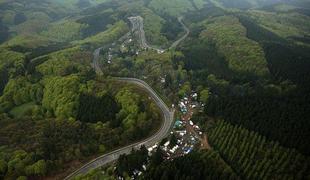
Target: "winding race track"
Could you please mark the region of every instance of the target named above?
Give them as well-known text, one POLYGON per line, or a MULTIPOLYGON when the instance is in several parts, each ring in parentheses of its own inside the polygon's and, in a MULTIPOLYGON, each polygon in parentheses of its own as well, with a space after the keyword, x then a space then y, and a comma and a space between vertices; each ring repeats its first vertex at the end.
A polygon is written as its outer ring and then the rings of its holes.
POLYGON ((177 47, 182 41, 186 39, 190 32, 189 28, 184 24, 182 20, 183 20, 183 17, 179 17, 178 20, 179 22, 182 26, 186 33, 179 39, 174 42, 168 49, 172 49, 177 47))
MULTIPOLYGON (((170 110, 168 107, 152 88, 145 82, 139 79, 133 78, 127 78, 115 77, 116 80, 128 83, 134 84, 146 90, 150 96, 158 106, 162 112, 163 118, 163 122, 160 129, 156 133, 150 137, 144 140, 113 151, 109 153, 103 155, 91 161, 80 168, 65 178, 66 179, 70 179, 78 175, 87 173, 89 171, 96 168, 101 167, 118 159, 119 156, 123 154, 129 154, 133 148, 137 149, 143 145, 149 147, 159 142, 168 135, 173 123, 174 115, 174 110, 170 110)), ((152 49, 158 51, 163 51, 177 47, 181 41, 182 41, 188 36, 190 32, 189 30, 182 21, 183 17, 179 17, 178 20, 181 24, 186 32, 181 38, 176 41, 167 49, 160 49, 149 46, 146 41, 145 34, 143 26, 143 18, 139 16, 134 17, 130 17, 129 19, 132 24, 132 31, 138 32, 139 39, 141 43, 141 46, 148 49, 152 49)), ((93 54, 93 61, 92 66, 98 75, 102 75, 103 73, 100 67, 99 62, 101 47, 95 50, 93 54)))
POLYGON ((80 174, 84 174, 93 169, 103 166, 116 160, 117 160, 120 155, 125 154, 129 154, 133 148, 137 149, 141 147, 143 145, 147 147, 148 147, 152 146, 158 142, 159 142, 168 135, 171 127, 173 123, 174 111, 174 110, 170 111, 170 110, 167 106, 162 100, 148 84, 141 80, 132 78, 116 78, 117 80, 122 81, 128 83, 132 83, 145 89, 149 94, 161 110, 163 115, 164 120, 162 124, 160 129, 155 134, 148 138, 140 142, 135 143, 122 148, 118 149, 114 151, 103 155, 91 161, 80 168, 65 178, 65 179, 69 179, 74 177, 80 174))
MULTIPOLYGON (((80 168, 65 178, 66 179, 70 179, 80 174, 84 174, 91 170, 105 165, 118 159, 119 156, 123 154, 129 154, 133 148, 139 148, 143 145, 147 147, 152 146, 158 142, 159 142, 169 134, 169 131, 173 123, 174 115, 174 110, 170 110, 168 107, 152 88, 145 82, 141 80, 133 78, 119 78, 115 77, 116 80, 128 83, 134 84, 146 90, 162 112, 163 118, 163 122, 160 129, 156 133, 150 137, 144 140, 127 146, 116 150, 112 152, 105 154, 91 161, 80 168)), ((94 56, 92 65, 98 75, 102 75, 102 70, 100 69, 99 62, 99 57, 101 48, 97 48, 93 54, 94 56)))
POLYGON ((134 17, 130 17, 128 18, 132 25, 132 32, 137 34, 139 41, 142 47, 143 48, 147 49, 151 49, 159 52, 163 52, 170 49, 176 48, 182 41, 186 39, 190 32, 190 31, 183 22, 183 17, 178 17, 178 20, 179 22, 182 26, 185 32, 185 34, 177 40, 173 42, 171 46, 170 47, 166 49, 162 49, 154 47, 148 44, 146 38, 144 29, 144 25, 143 23, 144 19, 140 16, 136 16, 134 17))

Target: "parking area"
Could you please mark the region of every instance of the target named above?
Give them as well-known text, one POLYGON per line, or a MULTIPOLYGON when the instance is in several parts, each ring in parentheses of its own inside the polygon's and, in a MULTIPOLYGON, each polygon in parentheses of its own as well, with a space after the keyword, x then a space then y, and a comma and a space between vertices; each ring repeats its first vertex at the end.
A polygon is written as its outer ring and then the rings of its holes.
POLYGON ((169 137, 168 136, 167 141, 162 143, 161 145, 157 144, 152 147, 148 149, 150 155, 155 151, 158 146, 163 150, 166 159, 172 159, 176 157, 183 156, 191 152, 194 148, 209 149, 211 148, 208 142, 206 134, 203 133, 198 125, 194 124, 192 117, 194 113, 202 108, 203 104, 199 103, 197 99, 197 92, 193 92, 189 95, 184 97, 178 102, 178 106, 179 114, 176 119, 172 130, 169 137))

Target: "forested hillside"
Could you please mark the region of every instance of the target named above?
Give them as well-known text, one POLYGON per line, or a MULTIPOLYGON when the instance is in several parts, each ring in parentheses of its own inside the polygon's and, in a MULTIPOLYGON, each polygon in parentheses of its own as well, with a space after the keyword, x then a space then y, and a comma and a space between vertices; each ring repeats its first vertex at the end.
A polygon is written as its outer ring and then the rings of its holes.
MULTIPOLYGON (((264 137, 252 131, 245 129, 240 126, 235 126, 220 120, 210 126, 208 132, 210 142, 213 148, 212 150, 205 150, 195 151, 186 156, 176 158, 171 161, 164 161, 164 156, 159 148, 152 156, 147 156, 147 150, 142 148, 138 151, 132 152, 131 155, 121 157, 118 161, 115 173, 125 177, 132 176, 135 170, 139 169, 148 161, 150 161, 146 170, 141 169, 144 174, 136 179, 302 179, 309 176, 309 158, 302 155, 294 150, 282 147, 277 142, 269 141, 264 137)), ((98 171, 94 171, 85 176, 80 177, 80 179, 87 178, 109 178, 113 177, 113 171, 108 169, 108 175, 103 175, 98 171)))
MULTIPOLYGON (((48 16, 39 15, 35 18, 27 16, 32 7, 21 10, 26 16, 16 15, 19 22, 15 24, 3 23, 8 27, 10 32, 16 31, 16 34, 11 34, 1 46, 1 53, 0 70, 1 74, 0 121, 1 126, 0 131, 0 179, 32 178, 36 179, 45 177, 56 178, 62 178, 72 169, 80 166, 91 157, 108 152, 113 149, 133 142, 150 135, 159 125, 161 116, 157 107, 144 92, 134 86, 124 84, 120 85, 112 80, 97 77, 90 64, 93 58, 92 53, 92 47, 97 47, 115 41, 129 31, 126 19, 114 18, 99 25, 95 21, 101 14, 88 15, 77 19, 68 17, 61 19, 69 14, 61 14, 58 8, 53 9, 54 6, 41 2, 32 6, 58 11, 56 16, 47 21, 42 19, 47 26, 34 30, 34 21, 41 24, 37 19, 48 16), (29 32, 20 30, 30 27, 29 32)), ((7 4, 3 2, 1 5, 5 12, 11 9, 15 11, 20 2, 13 4, 7 4)), ((74 6, 55 3, 60 8, 73 8, 74 6)), ((76 12, 88 13, 80 10, 76 12)), ((108 13, 113 16, 113 11, 108 13)), ((100 17, 106 17, 105 13, 100 17)))
MULTIPOLYGON (((96 75, 88 64, 91 57, 88 52, 78 48, 74 48, 61 51, 44 57, 45 62, 37 66, 31 71, 18 71, 18 63, 10 69, 8 81, 1 97, 1 126, 0 133, 1 151, 0 156, 3 169, 1 173, 2 177, 14 179, 20 176, 40 177, 67 170, 73 160, 83 160, 92 155, 106 152, 113 148, 126 144, 149 134, 151 129, 157 125, 160 115, 153 102, 149 101, 144 93, 137 93, 135 87, 114 85, 111 81, 96 81, 96 75)), ((24 61, 21 66, 28 66, 24 61)))
POLYGON ((174 119, 180 126, 174 125, 165 139, 154 146, 132 150, 131 154, 121 156, 116 162, 76 177, 76 179, 116 179, 120 177, 142 179, 309 179, 310 97, 310 3, 305 0, 116 0, 72 0, 68 1, 52 0, 1 0, 0 5, 0 179, 62 179, 86 163, 98 156, 153 135, 161 125, 162 113, 150 96, 138 86, 117 81, 115 77, 130 77, 142 80, 149 84, 165 103, 175 111, 174 119), (132 23, 130 18, 143 19, 132 23))
POLYGON ((223 158, 235 171, 238 175, 245 179, 284 179, 288 178, 297 179, 301 179, 309 176, 309 159, 300 154, 294 150, 287 149, 282 147, 276 142, 266 140, 266 138, 254 132, 250 132, 240 126, 233 126, 223 121, 217 121, 209 133, 209 139, 214 148, 219 151, 223 158))

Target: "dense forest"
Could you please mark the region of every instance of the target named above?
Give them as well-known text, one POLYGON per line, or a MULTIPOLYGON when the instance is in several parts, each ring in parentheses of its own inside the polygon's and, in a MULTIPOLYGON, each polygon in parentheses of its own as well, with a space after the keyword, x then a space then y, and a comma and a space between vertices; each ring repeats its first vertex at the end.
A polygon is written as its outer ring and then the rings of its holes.
POLYGON ((213 148, 212 150, 197 150, 185 156, 178 157, 172 160, 166 161, 161 149, 159 147, 150 157, 146 148, 142 147, 138 150, 133 150, 130 155, 122 155, 118 160, 114 171, 109 167, 92 171, 86 175, 79 176, 75 179, 94 178, 99 178, 114 179, 115 176, 121 176, 126 178, 133 177, 137 179, 229 179, 302 179, 309 176, 309 158, 302 155, 295 150, 282 147, 278 142, 270 141, 265 137, 253 131, 249 131, 241 126, 234 126, 222 120, 218 120, 211 125, 207 125, 210 142, 213 148), (142 170, 143 174, 139 176, 134 172, 142 170), (146 169, 142 168, 147 164, 146 169))
POLYGON ((148 100, 146 93, 133 86, 124 84, 121 86, 107 78, 97 78, 89 63, 92 57, 90 51, 79 46, 75 46, 30 60, 24 54, 5 49, 1 50, 1 94, 0 103, 1 121, 0 137, 1 149, 0 153, 1 171, 0 178, 13 179, 28 177, 33 178, 39 178, 53 176, 58 173, 62 173, 73 167, 78 166, 89 157, 107 152, 113 149, 135 141, 149 135, 152 129, 157 128, 161 116, 154 102, 148 100), (75 165, 71 166, 74 161, 75 165))
POLYGON ((279 143, 266 140, 266 138, 252 131, 251 132, 239 126, 233 126, 223 121, 218 121, 210 131, 209 136, 210 141, 214 149, 218 150, 227 163, 231 164, 230 165, 239 176, 245 179, 284 179, 288 178, 297 179, 301 179, 309 176, 309 169, 308 160, 304 156, 292 149, 292 150, 279 146, 279 143))
MULTIPOLYGON (((119 177, 145 179, 309 179, 310 95, 310 48, 309 44, 310 30, 310 3, 306 0, 229 0, 80 0, 61 1, 45 0, 2 0, 0 4, 0 179, 62 179, 93 158, 152 135, 160 125, 161 113, 148 94, 136 86, 116 81, 113 77, 134 77, 147 82, 165 102, 168 106, 177 105, 182 98, 197 92, 197 109, 193 110, 192 121, 200 126, 203 134, 209 142, 210 148, 203 148, 197 145, 191 153, 168 160, 162 148, 157 148, 151 156, 145 146, 134 150, 128 155, 122 155, 114 164, 94 170, 75 179, 115 179, 119 177), (141 47, 141 39, 131 30, 132 26, 128 18, 132 16, 142 16, 146 41, 151 46, 165 51, 158 51, 141 47), (190 34, 175 48, 165 50, 185 34, 185 30, 177 19, 181 17, 190 34), (96 74, 93 61, 94 50, 101 47, 98 64, 103 74, 96 74)), ((176 120, 181 115, 180 109, 176 108, 176 120)))
MULTIPOLYGON (((208 24, 206 26, 199 24, 192 26, 196 29, 191 35, 189 39, 179 49, 184 55, 183 61, 186 69, 192 73, 192 84, 197 87, 202 85, 209 87, 212 94, 209 99, 205 109, 205 111, 209 116, 218 117, 237 125, 242 125, 247 128, 258 132, 273 140, 278 141, 287 147, 296 148, 305 154, 309 155, 307 137, 309 137, 308 108, 309 96, 308 92, 310 83, 308 74, 309 70, 309 47, 305 45, 293 43, 289 36, 286 38, 282 36, 259 25, 258 21, 240 12, 235 16, 240 21, 235 23, 231 28, 239 29, 240 33, 245 37, 253 41, 253 51, 256 46, 262 46, 259 50, 265 55, 261 57, 266 62, 262 64, 263 70, 258 64, 252 64, 258 60, 240 63, 235 62, 233 67, 229 64, 235 59, 249 55, 253 56, 253 53, 248 54, 241 51, 237 54, 233 55, 227 50, 222 51, 223 46, 216 43, 228 42, 234 44, 236 49, 241 48, 237 45, 243 40, 237 39, 227 40, 228 36, 224 36, 226 32, 229 36, 234 31, 228 29, 222 28, 213 32, 212 29, 217 27, 216 23, 221 24, 225 27, 230 25, 223 25, 226 21, 218 18, 226 15, 222 13, 215 13, 211 12, 205 15, 211 17, 213 25, 208 24), (258 74, 240 72, 240 70, 251 68, 251 66, 255 67, 258 74), (266 71, 267 67, 270 74, 265 75, 258 72, 266 71), (222 35, 226 40, 221 40, 222 35), (263 75, 259 77, 256 75, 263 75)), ((198 16, 194 13, 189 13, 188 18, 188 22, 193 17, 198 16)), ((235 35, 230 38, 235 38, 239 36, 235 35)), ((233 17, 229 17, 233 21, 233 17)))
POLYGON ((77 75, 65 75, 61 76, 49 77, 45 79, 43 84, 30 82, 27 78, 22 77, 11 79, 5 88, 4 93, 1 99, 5 114, 1 114, 1 144, 6 145, 1 147, 1 160, 3 168, 2 177, 11 178, 17 178, 18 176, 39 177, 46 176, 53 172, 61 171, 67 169, 69 164, 72 160, 82 160, 92 155, 106 152, 113 148, 126 144, 146 136, 150 133, 149 129, 156 127, 160 114, 153 102, 142 100, 148 98, 142 93, 137 94, 133 88, 129 86, 122 87, 116 92, 114 85, 108 82, 98 82, 91 80, 83 83, 83 79, 77 75), (77 95, 76 93, 80 88, 85 89, 77 95))
POLYGON ((177 158, 172 161, 165 161, 161 150, 157 149, 153 155, 149 156, 146 147, 142 147, 138 150, 133 150, 130 155, 124 155, 119 158, 116 164, 116 169, 114 170, 109 167, 103 171, 108 173, 103 174, 101 170, 95 170, 85 175, 77 177, 76 179, 99 178, 112 179, 116 176, 121 176, 126 178, 133 177, 137 179, 183 179, 240 179, 237 175, 221 158, 218 152, 214 151, 195 151, 186 156, 177 158), (143 171, 143 175, 141 176, 134 175, 134 172, 138 170, 143 171), (143 165, 148 163, 147 170, 143 170, 143 165))

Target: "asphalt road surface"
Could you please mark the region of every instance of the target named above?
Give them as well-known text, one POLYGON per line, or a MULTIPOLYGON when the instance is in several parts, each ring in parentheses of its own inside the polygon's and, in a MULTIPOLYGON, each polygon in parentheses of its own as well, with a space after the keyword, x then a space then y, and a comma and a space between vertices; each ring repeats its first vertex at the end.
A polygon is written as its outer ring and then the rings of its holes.
POLYGON ((142 47, 148 49, 152 49, 158 51, 164 51, 175 48, 176 47, 185 39, 186 39, 190 32, 190 31, 182 21, 183 19, 183 17, 179 17, 178 20, 179 22, 182 26, 185 32, 185 34, 180 38, 173 43, 169 48, 165 49, 156 48, 149 45, 146 40, 144 28, 143 19, 141 16, 137 16, 133 17, 130 17, 128 18, 130 21, 132 25, 132 32, 137 32, 138 37, 142 47))
POLYGON ((128 83, 132 83, 143 88, 148 91, 149 94, 157 105, 161 109, 164 120, 161 126, 161 127, 155 134, 148 138, 144 140, 127 146, 116 150, 112 152, 105 154, 91 161, 80 168, 65 178, 65 179, 69 179, 74 177, 80 174, 84 174, 95 168, 101 167, 118 159, 119 156, 123 154, 129 154, 133 148, 139 149, 142 145, 148 147, 152 146, 158 142, 159 142, 168 135, 173 123, 174 118, 174 110, 170 111, 170 110, 167 106, 151 87, 148 84, 141 80, 133 78, 116 78, 117 80, 122 81, 128 83))
POLYGON ((183 20, 183 17, 179 17, 178 20, 179 22, 182 26, 186 33, 179 39, 174 42, 169 48, 170 49, 172 49, 178 46, 182 41, 186 39, 190 32, 190 31, 186 25, 184 24, 182 20, 183 20))
MULTIPOLYGON (((152 88, 145 82, 141 80, 133 78, 121 78, 115 77, 116 80, 137 85, 146 90, 162 112, 163 118, 163 122, 159 130, 155 134, 148 138, 144 140, 127 146, 116 150, 112 152, 105 154, 91 161, 80 168, 65 178, 66 179, 70 179, 80 174, 84 174, 95 168, 101 167, 118 159, 119 156, 123 154, 129 154, 133 148, 139 148, 143 145, 147 147, 153 146, 155 144, 160 141, 168 135, 173 123, 174 117, 174 110, 170 110, 168 107, 152 88)), ((102 71, 99 65, 99 57, 101 48, 97 48, 93 54, 94 56, 92 65, 95 70, 97 74, 101 75, 102 71)))
POLYGON ((132 25, 132 32, 136 32, 138 36, 138 38, 142 47, 148 49, 152 49, 158 51, 162 51, 162 49, 160 49, 153 47, 149 45, 148 45, 146 40, 144 28, 143 19, 141 16, 137 16, 135 17, 130 17, 128 18, 130 21, 132 25))
POLYGON ((98 75, 102 75, 103 73, 100 67, 99 62, 100 52, 102 48, 101 46, 100 48, 96 49, 93 54, 93 63, 91 64, 93 68, 98 75))

